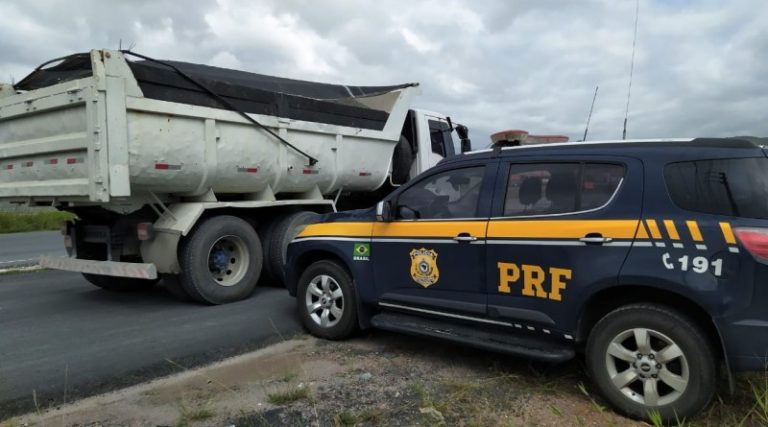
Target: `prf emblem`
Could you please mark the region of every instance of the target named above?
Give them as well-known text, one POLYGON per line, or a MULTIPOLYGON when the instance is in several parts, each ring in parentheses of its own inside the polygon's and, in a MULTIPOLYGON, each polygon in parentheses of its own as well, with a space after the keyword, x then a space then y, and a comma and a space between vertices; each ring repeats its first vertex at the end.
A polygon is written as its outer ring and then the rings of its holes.
POLYGON ((420 248, 411 250, 410 254, 411 260, 411 268, 410 270, 412 279, 417 283, 426 288, 436 283, 439 279, 439 271, 437 265, 437 258, 438 254, 435 250, 431 249, 420 248))

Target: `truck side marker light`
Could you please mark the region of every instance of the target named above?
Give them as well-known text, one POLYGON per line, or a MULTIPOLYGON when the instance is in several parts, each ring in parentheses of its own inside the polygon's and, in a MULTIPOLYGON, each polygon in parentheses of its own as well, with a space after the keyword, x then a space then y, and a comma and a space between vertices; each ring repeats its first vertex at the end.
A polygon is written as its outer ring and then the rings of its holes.
POLYGON ((258 172, 258 168, 256 167, 238 167, 237 170, 238 172, 245 173, 256 173, 258 172))
POLYGON ((54 159, 48 159, 46 162, 46 164, 51 165, 57 165, 58 163, 58 159, 56 158, 52 158, 54 159))
POLYGON ((359 171, 359 176, 364 177, 371 176, 371 173, 369 172, 361 171, 360 173, 359 171))
POLYGON ((15 167, 14 166, 13 164, 9 164, 5 166, 5 169, 7 170, 11 170, 15 167))
POLYGON ((82 158, 67 158, 67 164, 71 164, 84 163, 84 159, 82 158))
POLYGON ((155 169, 158 170, 174 170, 174 171, 182 169, 181 165, 177 165, 164 163, 156 163, 155 165, 155 169))
POLYGON ((664 224, 666 229, 669 236, 672 240, 680 240, 680 238, 678 232, 674 223, 674 221, 670 220, 664 220, 664 224))
POLYGON ((302 173, 306 175, 318 174, 320 170, 316 170, 305 168, 302 171, 302 173))
POLYGON ((34 164, 34 162, 32 161, 27 161, 22 164, 22 167, 28 168, 33 166, 34 164))

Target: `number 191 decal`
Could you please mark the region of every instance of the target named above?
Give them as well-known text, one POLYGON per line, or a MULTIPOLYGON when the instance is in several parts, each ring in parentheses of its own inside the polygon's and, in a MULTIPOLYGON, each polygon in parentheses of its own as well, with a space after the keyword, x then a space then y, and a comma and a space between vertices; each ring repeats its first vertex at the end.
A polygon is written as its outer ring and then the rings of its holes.
POLYGON ((680 270, 684 272, 690 270, 696 273, 702 274, 708 272, 711 266, 713 270, 713 275, 719 277, 722 275, 723 259, 720 258, 709 261, 705 256, 697 256, 692 258, 687 255, 684 255, 674 260, 669 253, 664 253, 662 257, 662 261, 666 269, 673 270, 679 267, 680 270))

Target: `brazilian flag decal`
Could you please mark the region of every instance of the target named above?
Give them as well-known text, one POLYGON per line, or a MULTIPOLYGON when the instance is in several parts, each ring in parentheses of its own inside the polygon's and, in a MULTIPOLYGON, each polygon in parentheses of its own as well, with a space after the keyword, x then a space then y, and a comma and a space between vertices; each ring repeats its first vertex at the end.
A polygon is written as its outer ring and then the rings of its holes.
POLYGON ((370 247, 369 243, 355 243, 353 250, 353 260, 368 260, 370 255, 370 247))

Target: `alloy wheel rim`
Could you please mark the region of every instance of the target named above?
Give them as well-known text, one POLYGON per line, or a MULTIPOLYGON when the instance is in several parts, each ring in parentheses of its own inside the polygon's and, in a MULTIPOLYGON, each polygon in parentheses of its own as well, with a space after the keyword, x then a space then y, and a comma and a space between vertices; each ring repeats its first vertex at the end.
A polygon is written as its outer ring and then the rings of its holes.
POLYGON ((605 361, 610 381, 623 395, 636 402, 648 406, 655 407, 667 405, 679 399, 688 387, 690 375, 687 359, 680 346, 666 335, 648 328, 633 328, 620 333, 611 340, 606 351, 605 361))
POLYGON ((329 328, 335 326, 342 318, 344 306, 344 296, 341 287, 335 279, 328 275, 322 274, 316 276, 310 281, 306 291, 305 300, 306 307, 310 317, 315 323, 323 328, 329 328))

